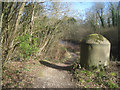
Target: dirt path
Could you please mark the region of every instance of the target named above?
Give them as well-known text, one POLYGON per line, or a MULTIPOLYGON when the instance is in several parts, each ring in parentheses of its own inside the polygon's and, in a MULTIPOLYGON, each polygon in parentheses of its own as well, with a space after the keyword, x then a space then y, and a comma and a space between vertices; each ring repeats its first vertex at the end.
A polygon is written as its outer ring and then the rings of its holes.
POLYGON ((35 76, 33 87, 36 88, 72 88, 76 87, 75 82, 74 83, 73 78, 69 71, 71 68, 71 66, 67 66, 69 65, 58 63, 60 64, 55 64, 45 61, 41 61, 40 63, 44 65, 39 66, 39 70, 38 67, 37 67, 35 71, 39 71, 38 72, 34 72, 34 69, 33 72, 31 74, 33 75, 34 73, 34 78, 35 76))
POLYGON ((71 73, 70 74, 70 69, 71 71, 72 67, 75 57, 77 57, 77 55, 71 52, 71 53, 69 52, 71 56, 71 57, 72 58, 67 61, 63 63, 55 63, 47 61, 43 60, 45 61, 36 62, 37 64, 39 63, 41 64, 37 67, 34 65, 35 66, 33 70, 32 70, 30 74, 32 75, 30 76, 34 76, 33 86, 31 87, 38 88, 75 88, 76 86, 76 84, 71 73))

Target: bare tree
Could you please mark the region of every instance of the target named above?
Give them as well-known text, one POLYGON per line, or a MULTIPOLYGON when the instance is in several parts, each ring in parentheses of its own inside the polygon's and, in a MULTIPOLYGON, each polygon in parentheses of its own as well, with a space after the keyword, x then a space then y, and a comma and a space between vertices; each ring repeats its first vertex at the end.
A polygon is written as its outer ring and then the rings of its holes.
POLYGON ((5 56, 3 59, 3 65, 8 59, 9 61, 10 56, 12 53, 14 46, 14 40, 17 35, 17 33, 19 29, 18 29, 22 14, 24 10, 24 8, 26 4, 27 3, 15 3, 11 2, 13 3, 3 3, 3 10, 2 17, 3 15, 2 19, 4 24, 3 23, 2 32, 3 32, 2 37, 2 43, 4 47, 3 48, 3 53, 5 56), (12 21, 12 25, 11 23, 12 21))

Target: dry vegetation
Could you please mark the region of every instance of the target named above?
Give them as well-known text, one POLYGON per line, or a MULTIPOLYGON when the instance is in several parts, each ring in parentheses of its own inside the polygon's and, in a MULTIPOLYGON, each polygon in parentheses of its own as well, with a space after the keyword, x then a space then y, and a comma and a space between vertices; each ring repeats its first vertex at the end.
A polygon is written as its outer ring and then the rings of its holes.
POLYGON ((4 88, 24 88, 22 87, 27 88, 33 88, 35 78, 37 78, 34 76, 38 75, 40 68, 41 64, 37 61, 39 60, 30 60, 26 62, 14 61, 9 62, 5 68, 4 67, 2 74, 3 72, 2 77, 3 77, 2 86, 4 88), (34 75, 35 74, 37 75, 34 75))
POLYGON ((95 68, 97 67, 92 67, 88 69, 81 68, 78 62, 76 63, 75 64, 73 68, 73 72, 72 70, 74 76, 77 83, 78 88, 79 87, 88 88, 120 88, 120 82, 119 78, 120 78, 119 72, 120 74, 119 68, 120 70, 120 62, 116 61, 116 62, 111 61, 110 64, 109 68, 107 67, 103 67, 95 68))

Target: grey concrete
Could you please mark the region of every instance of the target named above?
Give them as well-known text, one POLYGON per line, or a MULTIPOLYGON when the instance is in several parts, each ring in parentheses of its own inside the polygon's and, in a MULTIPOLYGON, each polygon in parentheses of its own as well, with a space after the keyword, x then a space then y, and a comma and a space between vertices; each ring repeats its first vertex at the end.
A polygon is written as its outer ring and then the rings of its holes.
POLYGON ((92 34, 88 36, 84 39, 83 40, 81 44, 81 48, 80 59, 80 63, 82 67, 98 66, 100 65, 107 66, 109 65, 109 61, 110 51, 111 44, 110 43, 106 38, 99 34, 92 34))

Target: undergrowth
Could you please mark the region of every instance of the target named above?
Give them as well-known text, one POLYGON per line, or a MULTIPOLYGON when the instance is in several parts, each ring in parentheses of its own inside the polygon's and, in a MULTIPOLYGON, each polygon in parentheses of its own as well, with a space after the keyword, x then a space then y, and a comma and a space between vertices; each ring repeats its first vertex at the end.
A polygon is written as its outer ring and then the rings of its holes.
POLYGON ((19 49, 20 55, 23 59, 24 57, 24 60, 28 59, 31 55, 38 51, 38 45, 37 40, 39 39, 34 37, 30 38, 32 37, 28 34, 24 34, 21 36, 19 36, 14 39, 21 44, 19 44, 19 49), (31 39, 31 40, 30 41, 30 39, 31 39))
POLYGON ((73 70, 72 72, 74 76, 76 81, 77 81, 77 85, 78 87, 89 88, 119 88, 120 85, 119 80, 119 73, 112 70, 113 71, 108 70, 113 67, 111 67, 107 68, 109 67, 101 67, 103 66, 97 67, 92 67, 88 69, 83 68, 83 66, 81 69, 81 67, 78 61, 79 61, 78 59, 77 62, 74 63, 73 70))
POLYGON ((24 69, 24 67, 23 63, 19 62, 13 62, 9 63, 9 65, 5 66, 2 72, 2 88, 23 88, 21 87, 28 88, 26 87, 31 88, 32 86, 32 81, 31 83, 32 79, 33 78, 28 78, 28 77, 24 69))

